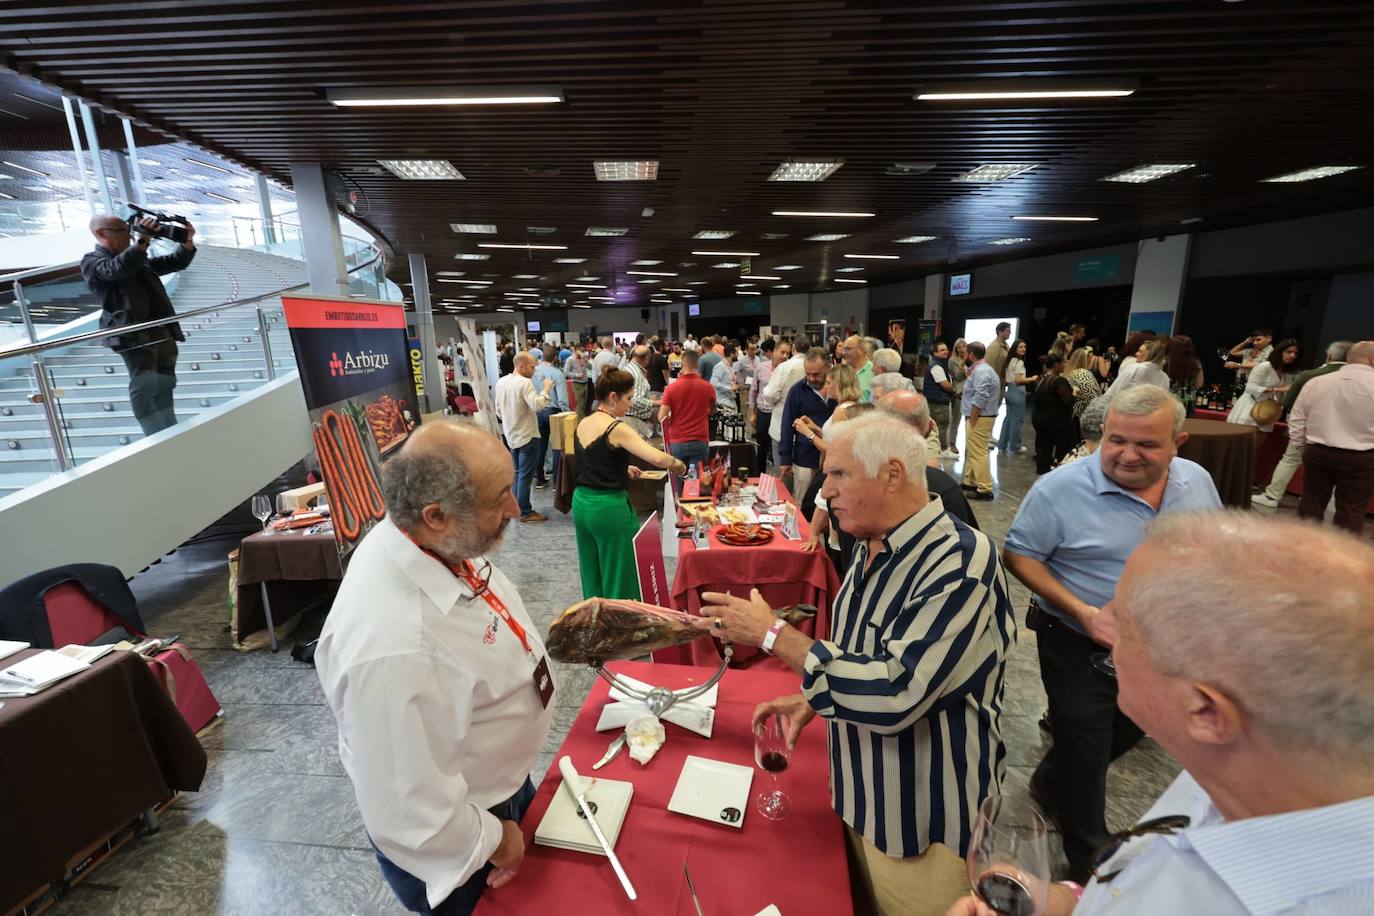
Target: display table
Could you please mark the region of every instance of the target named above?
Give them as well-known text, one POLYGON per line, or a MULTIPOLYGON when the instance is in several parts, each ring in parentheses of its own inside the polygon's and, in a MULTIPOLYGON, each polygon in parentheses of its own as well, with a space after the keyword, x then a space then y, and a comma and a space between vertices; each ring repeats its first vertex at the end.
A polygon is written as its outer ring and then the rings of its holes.
POLYGON ((235 642, 241 643, 251 634, 267 628, 272 651, 277 649, 275 627, 297 615, 315 602, 331 599, 343 574, 334 533, 305 534, 303 530, 280 532, 270 530, 246 537, 240 544, 236 602, 235 642))
MULTIPOLYGON (((1258 427, 1242 426, 1238 424, 1230 424, 1239 428, 1249 429, 1256 437, 1256 449, 1253 480, 1255 486, 1266 487, 1272 478, 1274 469, 1283 456, 1288 444, 1288 431, 1286 423, 1280 421, 1275 424, 1273 430, 1267 433, 1258 431, 1258 427)), ((1228 414, 1224 411, 1216 411, 1194 408, 1193 418, 1225 422, 1228 414)), ((1301 494, 1300 476, 1295 476, 1287 491, 1297 494, 1301 494)))
MULTIPOLYGON (((618 732, 593 730, 609 691, 604 681, 597 680, 557 755, 569 754, 580 774, 634 782, 633 799, 615 849, 640 898, 630 902, 605 857, 533 845, 532 836, 562 780, 555 759, 522 823, 528 847, 520 873, 506 887, 485 892, 475 916, 572 913, 695 916, 694 908, 683 877, 683 865, 688 863, 704 913, 751 916, 772 902, 786 916, 813 914, 852 915, 843 825, 829 803, 825 727, 818 719, 804 731, 780 783, 795 807, 788 818, 773 823, 749 806, 740 828, 708 822, 666 810, 687 754, 755 767, 751 797, 771 779, 754 765, 751 720, 756 703, 799 690, 797 674, 730 670, 721 680, 713 736, 710 740, 668 723, 666 743, 646 767, 632 761, 625 751, 598 772, 591 769, 618 732)), ((676 688, 706 682, 716 669, 616 661, 610 669, 655 685, 676 688)))
POLYGON ((709 451, 708 460, 718 457, 729 458, 732 473, 742 466, 750 469, 750 476, 757 476, 761 469, 756 465, 757 447, 753 441, 746 440, 737 442, 713 441, 709 444, 709 451))
MULTIPOLYGON (((4 699, 0 712, 0 857, 0 912, 9 912, 92 854, 91 849, 178 790, 197 791, 206 770, 206 753, 144 660, 130 652, 115 651, 85 670, 31 697, 4 699)), ((28 649, 4 660, 7 667, 38 651, 28 649)))
MULTIPOLYGON (((700 614, 702 594, 709 591, 724 592, 747 598, 755 586, 773 608, 796 604, 816 605, 817 617, 798 628, 808 636, 827 639, 829 635, 830 603, 840 586, 839 578, 825 550, 805 552, 799 548, 809 534, 809 524, 798 514, 801 541, 788 541, 778 529, 772 541, 759 546, 734 546, 719 541, 714 527, 709 536, 709 548, 699 551, 689 538, 678 538, 679 554, 671 592, 675 609, 700 614)), ((715 640, 699 640, 659 651, 653 654, 654 661, 680 664, 717 665, 721 654, 715 640)), ((784 668, 782 662, 751 646, 735 645, 733 665, 744 667, 784 668)), ((779 495, 788 502, 793 501, 785 486, 779 482, 779 495)))
POLYGON ((1250 508, 1256 448, 1256 428, 1195 417, 1185 420, 1183 430, 1190 437, 1179 449, 1179 456, 1200 464, 1211 474, 1223 505, 1243 509, 1250 508))
MULTIPOLYGON (((663 504, 663 489, 667 478, 655 480, 646 479, 628 480, 627 485, 631 505, 636 514, 645 515, 656 510, 661 511, 663 504)), ((567 515, 572 509, 572 498, 576 485, 573 455, 569 450, 561 453, 559 469, 554 482, 554 508, 567 515)), ((654 470, 647 462, 632 456, 631 463, 646 470, 654 470)))

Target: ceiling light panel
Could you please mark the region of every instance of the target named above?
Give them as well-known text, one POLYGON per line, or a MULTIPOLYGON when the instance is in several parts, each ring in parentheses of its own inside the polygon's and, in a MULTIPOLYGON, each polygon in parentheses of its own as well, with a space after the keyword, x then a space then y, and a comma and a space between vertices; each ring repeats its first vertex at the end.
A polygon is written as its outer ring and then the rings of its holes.
POLYGON ((894 240, 894 243, 901 244, 918 244, 937 239, 933 236, 913 235, 894 240))
POLYGON ((782 278, 778 276, 766 275, 757 275, 752 274, 748 275, 741 275, 740 280, 748 280, 771 281, 781 280, 782 278))
POLYGON ((462 260, 483 261, 489 259, 490 255, 483 253, 477 253, 461 252, 454 255, 455 259, 462 260))
MULTIPOLYGON (((739 262, 723 262, 711 265, 713 268, 720 269, 734 269, 740 267, 739 262)), ((694 285, 699 285, 704 281, 697 281, 694 285)))
POLYGON ((451 223, 450 226, 452 232, 464 234, 497 234, 497 227, 492 224, 477 224, 451 223))
POLYGON ((674 277, 679 275, 675 272, 649 271, 644 270, 626 270, 627 275, 658 277, 674 277))
POLYGON ((1285 183, 1302 182, 1335 176, 1362 168, 1362 166, 1318 166, 1276 176, 1261 180, 1265 183, 1285 183))
POLYGON ((821 233, 807 237, 808 241, 829 242, 842 240, 849 237, 848 233, 821 233))
POLYGON ((864 270, 866 268, 854 266, 847 266, 845 267, 837 268, 836 273, 842 273, 859 272, 864 270))
POLYGON ((587 260, 586 258, 568 257, 560 257, 554 259, 554 263, 563 264, 579 264, 583 263, 587 260))
POLYGON ((978 166, 952 179, 957 182, 964 182, 983 183, 1004 180, 1027 172, 1037 167, 1036 163, 1000 163, 998 164, 986 164, 978 166))
POLYGON ((628 233, 628 228, 618 227, 589 227, 584 234, 589 237, 622 237, 628 233))
POLYGON ((717 240, 721 240, 731 238, 737 233, 732 230, 700 230, 692 238, 696 239, 717 240))
POLYGON ((1185 163, 1169 164, 1161 163, 1140 166, 1105 177, 1103 181, 1138 184, 1153 181, 1195 167, 1196 163, 1185 163))
POLYGON ((1091 216, 1040 215, 1015 215, 1010 218, 1016 221, 1072 222, 1097 222, 1099 218, 1091 216))
POLYGON ((555 85, 532 85, 528 86, 478 86, 370 88, 357 88, 330 90, 326 91, 326 98, 337 107, 414 107, 533 104, 558 103, 564 100, 562 89, 555 85))
POLYGON ((803 265, 788 264, 783 265, 778 265, 772 269, 779 271, 789 271, 801 269, 803 265))
POLYGON ((844 255, 849 259, 872 260, 897 260, 901 257, 897 255, 881 254, 874 254, 853 253, 844 255))
POLYGON ((868 282, 863 279, 837 278, 833 281, 839 283, 860 284, 864 284, 868 282))
POLYGON ((916 100, 931 101, 1032 100, 1038 99, 1117 98, 1131 96, 1139 84, 1134 80, 1069 81, 1057 79, 1035 79, 1013 78, 963 81, 925 86, 913 96, 916 100))
POLYGON ((1030 241, 1032 239, 1025 237, 1008 237, 989 241, 991 244, 1001 246, 1013 245, 1030 241))
POLYGON ((794 160, 782 162, 769 177, 768 181, 799 182, 822 182, 843 165, 844 159, 818 160, 810 161, 794 160))
POLYGON ((567 245, 547 244, 521 243, 479 243, 478 247, 490 249, 505 249, 528 250, 532 251, 537 250, 553 250, 560 251, 569 249, 567 245))
POLYGON ((531 274, 517 274, 512 276, 513 279, 537 279, 537 275, 531 274))
POLYGON ((713 250, 696 250, 691 253, 697 256, 740 257, 755 257, 760 256, 760 253, 755 251, 735 251, 713 250))
POLYGON ((632 266, 655 266, 663 263, 662 260, 654 259, 640 259, 632 262, 632 266))
POLYGON ((806 211, 776 210, 771 213, 775 216, 802 217, 833 218, 868 218, 876 216, 874 212, 855 211, 806 211))
POLYGON ((235 174, 234 170, 215 164, 189 157, 185 157, 183 161, 205 168, 226 174, 235 174))
POLYGON ((657 179, 659 163, 657 160, 599 160, 593 162, 595 175, 597 181, 651 181, 657 179))
POLYGON ((788 238, 789 233, 767 232, 761 234, 760 237, 765 240, 779 240, 788 238))
POLYGON ((462 173, 446 160, 389 160, 377 160, 378 164, 399 178, 405 180, 464 180, 462 173))

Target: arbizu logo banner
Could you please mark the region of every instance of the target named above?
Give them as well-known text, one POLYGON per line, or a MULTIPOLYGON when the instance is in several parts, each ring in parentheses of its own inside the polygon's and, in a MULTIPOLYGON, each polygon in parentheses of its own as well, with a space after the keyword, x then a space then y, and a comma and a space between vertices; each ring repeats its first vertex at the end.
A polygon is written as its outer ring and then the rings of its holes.
POLYGON ((398 303, 308 295, 292 295, 281 297, 311 422, 317 460, 326 484, 336 540, 345 560, 358 541, 386 514, 380 488, 380 465, 402 444, 421 419, 412 376, 404 307, 398 303))

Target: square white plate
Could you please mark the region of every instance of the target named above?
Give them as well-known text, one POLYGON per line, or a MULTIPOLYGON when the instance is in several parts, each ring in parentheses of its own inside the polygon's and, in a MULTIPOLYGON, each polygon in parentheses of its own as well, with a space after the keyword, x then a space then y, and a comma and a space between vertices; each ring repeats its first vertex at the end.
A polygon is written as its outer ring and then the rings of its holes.
POLYGON ((670 811, 741 829, 749 803, 753 772, 753 768, 690 755, 685 760, 682 771, 668 805, 670 811))

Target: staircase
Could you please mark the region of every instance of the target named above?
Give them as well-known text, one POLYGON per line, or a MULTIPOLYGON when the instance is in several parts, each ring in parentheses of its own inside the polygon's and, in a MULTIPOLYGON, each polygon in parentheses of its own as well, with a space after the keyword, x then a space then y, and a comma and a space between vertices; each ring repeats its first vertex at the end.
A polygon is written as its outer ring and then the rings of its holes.
MULTIPOLYGON (((45 363, 60 394, 59 406, 69 451, 78 466, 143 436, 128 402, 128 375, 120 356, 93 341, 45 353, 45 363)), ((226 402, 268 381, 255 306, 247 305, 220 313, 210 313, 181 325, 187 339, 180 346, 174 404, 179 421, 226 402)), ((193 264, 180 274, 171 298, 181 312, 277 291, 308 282, 306 268, 301 261, 255 251, 202 245, 193 264)), ((29 358, 0 359, 0 498, 50 476, 57 468, 41 406, 27 400, 35 387, 29 358)), ((278 296, 260 302, 269 322, 269 341, 278 373, 295 372, 294 359, 278 296)))

